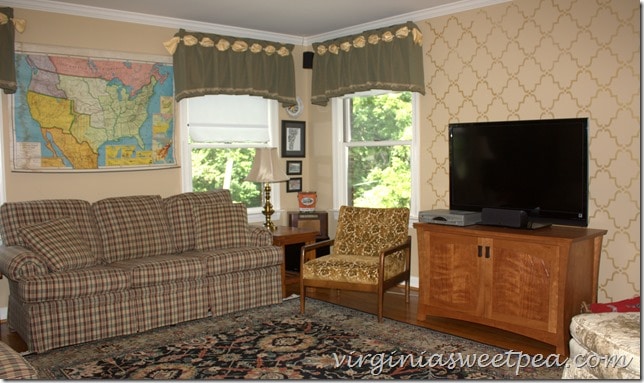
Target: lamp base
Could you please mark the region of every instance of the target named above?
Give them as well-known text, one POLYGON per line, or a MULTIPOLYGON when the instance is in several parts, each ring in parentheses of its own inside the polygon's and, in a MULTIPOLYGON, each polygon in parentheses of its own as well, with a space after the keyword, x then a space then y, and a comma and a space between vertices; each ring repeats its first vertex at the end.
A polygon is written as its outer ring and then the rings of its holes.
MULTIPOLYGON (((273 222, 269 220, 269 221, 264 223, 263 226, 268 229, 268 230, 272 232, 276 231, 277 227, 273 222)), ((269 219, 271 218, 266 218, 269 219)))
POLYGON ((264 183, 264 187, 265 201, 264 208, 262 212, 265 216, 265 223, 262 225, 272 232, 277 229, 276 225, 272 222, 271 217, 274 211, 272 204, 270 201, 271 187, 269 183, 264 183))

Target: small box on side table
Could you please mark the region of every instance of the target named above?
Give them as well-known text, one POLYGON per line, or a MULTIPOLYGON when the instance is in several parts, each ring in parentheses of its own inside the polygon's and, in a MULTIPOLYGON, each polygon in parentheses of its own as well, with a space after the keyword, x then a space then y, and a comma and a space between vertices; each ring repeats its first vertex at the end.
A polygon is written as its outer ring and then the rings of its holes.
MULTIPOLYGON (((289 226, 302 229, 307 229, 316 230, 317 234, 314 242, 318 242, 329 239, 328 232, 328 213, 320 211, 304 212, 290 211, 288 214, 289 226)), ((299 262, 300 246, 296 245, 290 245, 285 248, 286 254, 286 270, 290 271, 299 272, 300 263, 299 262)), ((316 250, 316 258, 330 253, 329 247, 324 247, 316 250)))

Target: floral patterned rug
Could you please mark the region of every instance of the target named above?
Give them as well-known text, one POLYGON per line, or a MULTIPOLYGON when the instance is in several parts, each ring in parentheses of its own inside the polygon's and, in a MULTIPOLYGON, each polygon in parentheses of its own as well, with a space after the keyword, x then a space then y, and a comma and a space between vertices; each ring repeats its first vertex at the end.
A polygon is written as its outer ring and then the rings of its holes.
POLYGON ((380 324, 373 315, 308 298, 306 315, 299 315, 299 299, 292 299, 279 304, 212 318, 197 320, 129 336, 114 338, 61 348, 40 354, 25 355, 26 359, 37 369, 41 380, 60 379, 250 379, 506 379, 560 379, 562 366, 547 367, 523 366, 526 356, 513 358, 504 350, 407 324, 385 319, 380 324))

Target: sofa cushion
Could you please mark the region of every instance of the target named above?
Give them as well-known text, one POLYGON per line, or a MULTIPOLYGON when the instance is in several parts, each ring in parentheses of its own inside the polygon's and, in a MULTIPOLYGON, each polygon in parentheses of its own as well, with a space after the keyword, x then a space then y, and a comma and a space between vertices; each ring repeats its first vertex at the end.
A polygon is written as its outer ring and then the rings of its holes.
POLYGON ((176 281, 192 281, 200 279, 205 273, 201 260, 196 257, 182 254, 180 255, 166 255, 134 259, 112 263, 110 266, 126 270, 130 277, 131 287, 138 287, 160 285, 176 281))
POLYGON ((194 256, 200 258, 204 266, 204 272, 208 277, 218 275, 235 273, 236 272, 255 269, 260 269, 281 264, 283 260, 282 251, 279 246, 272 246, 231 248, 206 251, 196 251, 184 253, 186 255, 194 256))
POLYGON ((32 225, 19 228, 20 237, 27 247, 38 254, 42 257, 49 270, 54 272, 58 271, 79 269, 95 265, 97 261, 89 246, 80 235, 72 219, 68 217, 62 217, 32 225))
POLYGON ((0 233, 2 236, 3 244, 7 246, 24 245, 19 234, 19 228, 43 222, 62 217, 68 217, 72 218, 80 235, 89 245, 92 251, 95 255, 99 256, 102 249, 98 236, 90 203, 84 200, 70 199, 37 200, 33 201, 10 202, 4 203, 0 208, 0 233))
POLYGON ((213 205, 222 204, 233 204, 232 197, 229 190, 222 189, 203 192, 191 192, 183 193, 171 196, 164 199, 164 203, 171 230, 174 237, 178 252, 190 251, 195 249, 195 230, 193 206, 205 204, 213 205))
POLYGON ((98 265, 92 267, 37 276, 27 278, 14 285, 11 290, 11 294, 15 294, 26 302, 40 302, 75 299, 85 297, 127 290, 130 286, 129 275, 125 270, 104 265, 98 265))
POLYGON ((247 219, 247 210, 243 204, 235 203, 237 204, 213 205, 198 205, 193 207, 195 219, 195 235, 196 239, 195 248, 198 250, 210 250, 243 247, 247 246, 248 242, 247 228, 248 224, 247 219))
POLYGON ((173 238, 170 233, 167 218, 163 209, 163 203, 160 196, 148 195, 140 196, 114 197, 95 202, 92 207, 96 217, 99 234, 103 244, 103 259, 108 263, 137 258, 175 253, 176 251, 173 238))

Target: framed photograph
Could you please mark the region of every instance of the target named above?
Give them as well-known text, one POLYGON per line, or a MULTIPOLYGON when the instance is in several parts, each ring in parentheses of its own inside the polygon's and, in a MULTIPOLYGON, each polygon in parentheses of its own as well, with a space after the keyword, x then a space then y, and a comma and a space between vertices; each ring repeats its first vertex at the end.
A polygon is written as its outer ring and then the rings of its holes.
POLYGON ((298 192, 302 191, 302 179, 301 177, 298 177, 294 178, 290 178, 287 183, 287 192, 298 192))
POLYGON ((302 175, 302 161, 286 161, 286 174, 289 175, 302 175))
POLYGON ((305 122, 301 121, 294 121, 282 120, 281 139, 281 157, 305 157, 305 122))

